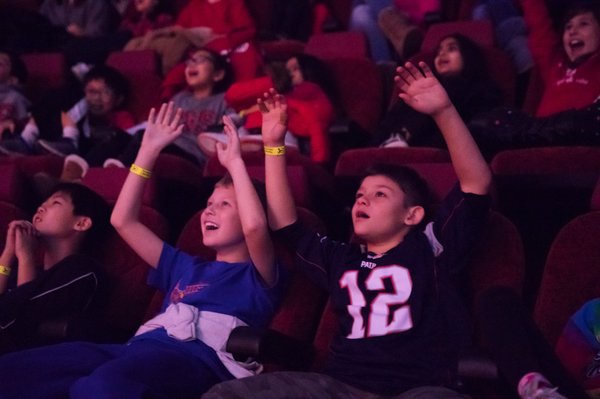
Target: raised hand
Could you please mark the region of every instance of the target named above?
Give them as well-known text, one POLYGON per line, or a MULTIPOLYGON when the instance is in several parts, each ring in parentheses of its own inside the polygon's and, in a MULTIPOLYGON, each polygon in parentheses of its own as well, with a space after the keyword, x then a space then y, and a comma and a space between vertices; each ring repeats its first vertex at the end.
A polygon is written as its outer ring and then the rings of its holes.
POLYGON ((217 154, 219 162, 228 170, 232 162, 236 160, 241 159, 240 142, 237 129, 231 118, 228 115, 223 116, 224 128, 224 133, 227 137, 227 143, 217 143, 216 146, 217 154))
POLYGON ((270 89, 269 92, 264 93, 263 98, 257 99, 257 104, 262 114, 262 133, 263 143, 267 146, 275 146, 284 144, 284 139, 287 129, 287 104, 284 96, 280 94, 274 89, 270 89))
POLYGON ((397 67, 395 81, 401 91, 399 97, 408 105, 419 112, 433 116, 446 109, 453 106, 445 90, 441 84, 433 74, 430 68, 423 62, 419 62, 420 71, 414 64, 407 62, 404 67, 397 67))
POLYGON ((158 151, 161 150, 180 136, 183 130, 183 126, 180 122, 182 112, 181 108, 174 112, 174 104, 171 102, 167 104, 163 103, 158 112, 153 107, 150 111, 148 119, 148 123, 142 141, 142 147, 152 148, 158 151))

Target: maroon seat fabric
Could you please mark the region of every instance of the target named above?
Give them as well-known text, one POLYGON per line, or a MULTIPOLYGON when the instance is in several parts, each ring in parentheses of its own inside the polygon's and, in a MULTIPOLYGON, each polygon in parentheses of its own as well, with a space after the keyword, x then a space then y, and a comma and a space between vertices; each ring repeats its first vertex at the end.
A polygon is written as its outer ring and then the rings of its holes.
POLYGON ((524 174, 535 175, 547 175, 558 174, 562 175, 575 174, 581 174, 598 175, 600 172, 600 148, 596 147, 578 146, 558 146, 556 147, 544 147, 517 149, 501 151, 495 155, 491 162, 491 167, 495 175, 520 175, 524 174))
POLYGON ((20 206, 24 203, 25 189, 25 180, 23 175, 14 162, 0 163, 0 201, 4 201, 20 206))
POLYGON ((334 176, 359 176, 363 174, 366 169, 376 163, 389 163, 401 165, 419 163, 441 163, 450 162, 450 157, 448 152, 444 149, 419 147, 402 148, 398 147, 392 148, 370 148, 352 149, 344 151, 337 160, 334 176))
POLYGON ((569 317, 575 313, 586 301, 600 296, 600 247, 599 243, 600 231, 600 211, 595 211, 578 216, 565 225, 556 236, 549 251, 534 311, 534 317, 535 321, 550 345, 555 345, 558 338, 569 317))
MULTIPOLYGON (((104 245, 95 248, 94 254, 103 266, 109 280, 109 285, 105 301, 99 316, 105 325, 103 331, 105 335, 101 340, 114 341, 123 341, 132 336, 142 322, 148 307, 156 290, 146 284, 147 275, 150 267, 123 241, 117 233, 113 232, 104 245)), ((143 205, 140 211, 140 220, 162 239, 167 238, 168 226, 167 220, 154 209, 143 205)))
MULTIPOLYGON (((114 203, 117 199, 127 176, 130 173, 128 169, 115 167, 104 168, 100 167, 91 167, 82 180, 82 183, 91 188, 102 196, 108 203, 114 203)), ((155 208, 158 208, 158 190, 155 178, 151 178, 146 185, 141 204, 155 208)))
POLYGON ((147 119, 150 108, 155 107, 160 104, 160 88, 162 81, 157 54, 151 50, 141 50, 137 51, 123 51, 113 52, 107 57, 106 64, 115 68, 121 72, 127 79, 130 85, 130 95, 126 108, 132 112, 138 121, 143 121, 147 119))
POLYGON ((63 54, 58 52, 54 53, 31 53, 20 55, 27 68, 28 72, 28 78, 25 87, 25 93, 28 98, 35 103, 46 92, 50 89, 62 88, 65 83, 66 60, 63 54))
POLYGON ((590 210, 600 210, 600 178, 599 178, 595 186, 590 202, 590 210))
POLYGON ((454 21, 438 23, 431 25, 427 30, 423 41, 421 45, 421 52, 434 52, 437 48, 439 41, 450 34, 459 33, 470 38, 483 47, 491 47, 495 46, 494 31, 491 21, 487 20, 482 20, 476 21, 469 20, 465 21, 454 21))
POLYGON ((342 31, 338 32, 331 32, 311 35, 308 40, 305 47, 305 53, 322 59, 339 58, 351 58, 364 59, 369 57, 366 38, 362 32, 354 31, 342 31))
MULTIPOLYGON (((297 205, 314 210, 319 207, 319 201, 323 201, 329 198, 335 198, 333 176, 327 170, 313 162, 307 157, 301 154, 296 149, 288 148, 286 155, 288 166, 290 182, 292 186, 292 193, 297 202, 297 205)), ((265 154, 261 151, 253 151, 251 152, 243 152, 242 157, 250 172, 257 178, 264 176, 264 160, 265 154)), ((207 160, 204 170, 204 176, 213 178, 220 177, 225 174, 225 170, 220 164, 215 155, 207 160)))
POLYGON ((384 109, 383 86, 381 74, 371 59, 354 57, 350 58, 344 57, 330 58, 324 58, 332 72, 338 96, 341 103, 341 107, 345 117, 354 122, 368 133, 373 133, 378 125, 384 109))

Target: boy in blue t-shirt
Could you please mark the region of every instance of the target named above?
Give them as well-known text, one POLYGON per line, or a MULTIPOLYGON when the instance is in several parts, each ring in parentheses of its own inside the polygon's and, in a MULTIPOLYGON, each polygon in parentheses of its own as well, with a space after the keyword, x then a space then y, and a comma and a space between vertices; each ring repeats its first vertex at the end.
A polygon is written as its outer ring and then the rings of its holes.
POLYGON ((430 115, 438 126, 447 144, 459 184, 447 197, 430 223, 423 228, 427 191, 425 182, 410 168, 388 165, 369 171, 358 189, 352 211, 354 234, 363 245, 336 242, 304 227, 298 222, 285 171, 286 165, 283 137, 286 127, 286 105, 283 97, 273 91, 258 102, 263 115, 262 135, 265 147, 266 184, 270 225, 292 245, 302 268, 329 291, 331 304, 337 319, 337 328, 330 347, 328 361, 322 373, 279 372, 215 385, 203 398, 326 398, 434 398, 456 399, 464 397, 452 389, 458 353, 467 338, 465 315, 456 286, 457 275, 485 225, 489 209, 488 195, 492 173, 444 89, 425 63, 415 66, 408 62, 405 67, 398 68, 396 80, 401 91, 400 98, 417 111, 430 115))
POLYGON ((0 397, 36 398, 43 397, 97 398, 120 397, 134 398, 151 397, 195 398, 215 383, 237 377, 250 376, 260 372, 260 365, 254 362, 238 362, 224 349, 230 330, 241 324, 265 328, 282 298, 282 270, 276 259, 263 206, 241 159, 239 141, 235 127, 229 117, 224 119, 227 142, 217 145, 218 158, 231 176, 218 182, 201 216, 203 243, 216 251, 216 261, 208 262, 181 252, 165 243, 139 220, 139 211, 146 182, 161 150, 182 133, 181 110, 175 111, 171 103, 151 111, 141 147, 113 210, 111 221, 118 232, 134 251, 152 267, 148 282, 166 293, 161 314, 143 325, 126 345, 104 345, 80 342, 58 345, 21 352, 0 358, 0 397))

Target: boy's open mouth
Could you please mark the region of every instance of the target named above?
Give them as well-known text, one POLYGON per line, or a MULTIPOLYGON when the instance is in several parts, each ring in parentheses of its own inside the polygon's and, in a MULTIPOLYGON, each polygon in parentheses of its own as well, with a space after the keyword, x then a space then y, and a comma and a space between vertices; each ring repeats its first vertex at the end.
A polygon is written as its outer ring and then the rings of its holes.
POLYGON ((357 219, 358 218, 362 218, 367 219, 369 218, 369 215, 364 212, 360 211, 359 210, 356 214, 357 219))
POLYGON ((209 231, 217 230, 219 227, 218 225, 212 222, 205 222, 205 228, 208 232, 209 231))
POLYGON ((572 50, 577 50, 582 48, 583 46, 584 48, 584 42, 580 40, 576 39, 574 39, 569 42, 569 45, 572 50))

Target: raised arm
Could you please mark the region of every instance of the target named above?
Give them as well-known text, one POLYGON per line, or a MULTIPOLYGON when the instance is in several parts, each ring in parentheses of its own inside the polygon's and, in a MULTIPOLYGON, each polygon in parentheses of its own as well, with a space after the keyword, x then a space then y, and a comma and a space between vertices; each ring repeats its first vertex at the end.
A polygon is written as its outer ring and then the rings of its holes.
POLYGON ((276 279, 274 250, 269 231, 266 215, 257 193, 254 187, 241 157, 239 137, 235 125, 229 116, 223 116, 224 132, 227 137, 227 143, 218 143, 216 148, 219 161, 227 170, 232 178, 241 225, 247 247, 252 261, 260 275, 268 286, 272 286, 276 279))
POLYGON ((258 99, 258 105, 262 115, 262 135, 265 148, 265 164, 266 188, 268 203, 268 217, 271 228, 277 230, 294 223, 297 219, 296 208, 287 176, 284 138, 287 128, 287 105, 284 97, 272 89, 264 95, 264 99, 258 99))
POLYGON ((408 105, 417 111, 431 116, 438 126, 446 142, 456 174, 463 192, 478 194, 485 194, 489 192, 491 181, 491 172, 478 147, 443 87, 426 64, 422 62, 418 64, 421 70, 411 63, 406 63, 404 67, 399 67, 395 79, 401 91, 400 98, 408 105))
POLYGON ((119 234, 138 255, 152 267, 157 267, 163 245, 163 241, 147 227, 140 222, 139 215, 144 188, 154 166, 156 159, 163 148, 177 138, 182 133, 183 125, 179 124, 181 113, 180 109, 174 112, 173 103, 163 104, 158 112, 153 108, 150 112, 147 125, 139 152, 122 188, 111 216, 111 222, 119 234))

